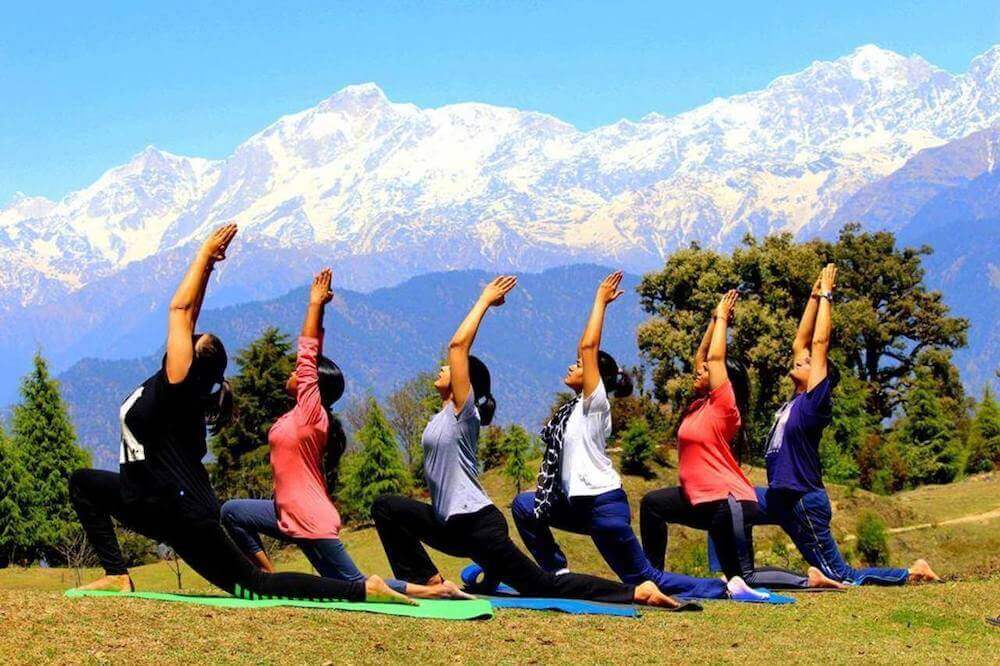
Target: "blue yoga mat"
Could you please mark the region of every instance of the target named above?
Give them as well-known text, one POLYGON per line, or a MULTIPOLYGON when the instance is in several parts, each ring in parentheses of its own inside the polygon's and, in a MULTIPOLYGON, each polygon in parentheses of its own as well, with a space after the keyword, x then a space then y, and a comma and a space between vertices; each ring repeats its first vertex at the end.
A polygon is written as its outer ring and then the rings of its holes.
POLYGON ((638 617, 639 613, 634 606, 622 604, 611 604, 582 600, 554 598, 532 598, 520 596, 518 592, 506 584, 500 583, 496 585, 482 581, 483 569, 474 563, 465 567, 460 574, 462 580, 468 590, 489 601, 494 608, 499 608, 556 611, 572 614, 582 614, 630 617, 638 617))
POLYGON ((548 598, 532 598, 517 596, 481 596, 480 598, 488 600, 494 608, 520 609, 563 612, 564 613, 582 615, 598 615, 628 617, 639 617, 639 611, 633 606, 621 604, 608 604, 583 600, 548 598))

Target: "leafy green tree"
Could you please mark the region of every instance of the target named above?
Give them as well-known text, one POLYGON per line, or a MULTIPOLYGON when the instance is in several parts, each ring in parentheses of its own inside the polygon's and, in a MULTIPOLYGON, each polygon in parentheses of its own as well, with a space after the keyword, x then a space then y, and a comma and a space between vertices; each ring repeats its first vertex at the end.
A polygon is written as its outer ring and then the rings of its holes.
POLYGON ((269 328, 235 356, 239 371, 231 380, 234 394, 234 420, 212 439, 211 447, 216 460, 211 468, 213 484, 222 497, 269 497, 273 490, 273 481, 269 458, 268 431, 275 421, 292 407, 294 402, 285 391, 285 384, 295 365, 289 338, 274 328, 269 328))
POLYGON ((505 434, 502 427, 495 425, 491 425, 483 428, 480 435, 478 450, 479 460, 484 472, 499 467, 504 464, 506 456, 505 445, 505 434))
POLYGON ((27 495, 25 471, 11 441, 0 425, 0 567, 23 560, 30 543, 27 520, 27 514, 30 509, 25 506, 27 495))
POLYGON ((856 455, 859 485, 864 488, 878 494, 887 494, 901 490, 906 487, 909 477, 908 462, 895 442, 882 437, 880 433, 870 433, 864 440, 856 455))
POLYGON ((32 556, 57 556, 55 549, 71 525, 76 524, 77 519, 70 502, 68 482, 70 474, 77 469, 89 466, 90 455, 77 446, 75 433, 69 418, 67 408, 60 394, 58 382, 50 377, 47 364, 40 354, 35 354, 32 369, 22 381, 20 389, 21 401, 13 410, 12 431, 14 449, 18 453, 28 480, 24 487, 28 489, 30 551, 32 556))
POLYGON ((640 417, 632 420, 627 429, 620 435, 619 440, 621 447, 621 468, 624 473, 644 476, 649 474, 648 464, 654 455, 655 445, 648 423, 645 418, 640 417))
POLYGON ((341 470, 342 485, 340 495, 341 505, 347 515, 354 520, 370 521, 371 506, 376 498, 385 494, 405 494, 411 489, 412 483, 408 470, 403 461, 399 444, 380 405, 373 397, 369 397, 367 403, 368 407, 364 425, 355 435, 361 446, 359 451, 346 457, 341 470))
POLYGON ((422 433, 428 422, 443 407, 440 395, 434 387, 434 374, 430 372, 422 372, 399 387, 387 398, 387 415, 390 423, 402 442, 408 457, 410 475, 418 487, 425 487, 423 460, 422 433))
POLYGON ((536 448, 531 438, 525 429, 517 424, 513 424, 507 428, 502 445, 506 455, 506 463, 504 467, 504 475, 514 482, 517 494, 521 492, 523 484, 535 478, 534 470, 529 467, 528 462, 535 457, 536 448))
POLYGON ((835 334, 849 367, 871 387, 869 405, 873 414, 887 419, 905 399, 906 381, 911 378, 917 363, 926 351, 955 349, 966 345, 968 324, 966 319, 951 317, 939 291, 928 291, 923 282, 924 272, 920 259, 934 251, 928 246, 898 249, 892 232, 859 233, 859 225, 848 225, 842 230, 837 243, 820 245, 821 252, 840 267, 837 289, 838 305, 835 309, 835 334))
POLYGON ((1000 407, 994 397, 991 387, 987 385, 984 390, 983 397, 976 407, 970 430, 968 441, 968 447, 969 451, 966 469, 971 473, 991 471, 1000 468, 1000 407))
POLYGON ((957 444, 955 424, 947 416, 942 408, 942 399, 936 392, 938 387, 928 367, 922 365, 916 369, 915 381, 908 393, 903 415, 893 432, 893 438, 907 453, 911 480, 917 483, 946 483, 952 481, 958 472, 959 448, 957 444))

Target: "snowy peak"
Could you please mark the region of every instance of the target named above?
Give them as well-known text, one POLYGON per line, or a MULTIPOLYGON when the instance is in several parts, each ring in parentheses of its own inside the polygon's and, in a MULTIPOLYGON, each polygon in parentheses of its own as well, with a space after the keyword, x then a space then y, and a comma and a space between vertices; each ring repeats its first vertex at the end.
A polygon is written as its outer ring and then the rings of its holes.
POLYGON ((991 82, 995 84, 1000 80, 1000 45, 995 45, 985 52, 972 60, 969 70, 969 76, 976 80, 984 83, 991 82))
POLYGON ((382 89, 376 84, 372 82, 349 85, 336 92, 317 106, 317 110, 322 111, 336 110, 351 113, 363 112, 375 108, 390 105, 389 101, 382 89))
POLYGON ((887 82, 912 85, 922 83, 933 73, 939 70, 919 56, 905 57, 895 52, 870 44, 858 48, 849 55, 836 61, 847 66, 852 76, 857 80, 887 82))

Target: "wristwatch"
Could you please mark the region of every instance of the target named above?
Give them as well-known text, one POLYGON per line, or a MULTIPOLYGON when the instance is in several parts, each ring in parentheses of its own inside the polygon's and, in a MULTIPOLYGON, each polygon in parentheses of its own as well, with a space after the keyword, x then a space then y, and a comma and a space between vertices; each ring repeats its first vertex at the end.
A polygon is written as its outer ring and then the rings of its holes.
POLYGON ((824 298, 832 303, 834 301, 833 292, 831 291, 824 291, 826 292, 821 291, 818 295, 820 298, 824 298))

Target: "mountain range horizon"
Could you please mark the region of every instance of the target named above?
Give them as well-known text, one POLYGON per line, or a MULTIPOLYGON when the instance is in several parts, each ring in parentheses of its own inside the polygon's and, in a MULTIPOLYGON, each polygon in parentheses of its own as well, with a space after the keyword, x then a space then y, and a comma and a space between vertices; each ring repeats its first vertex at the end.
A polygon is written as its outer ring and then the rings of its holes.
POLYGON ((340 288, 365 293, 396 286, 416 276, 454 270, 538 272, 579 263, 620 267, 634 274, 656 269, 671 252, 692 242, 726 252, 746 234, 793 233, 797 238, 830 237, 849 221, 869 230, 891 229, 904 244, 931 243, 937 252, 926 261, 928 285, 942 290, 955 313, 971 319, 970 346, 957 357, 965 382, 974 389, 991 380, 1000 357, 994 332, 1000 280, 996 236, 1000 215, 1000 43, 974 58, 965 73, 952 74, 915 55, 906 56, 869 44, 833 61, 816 61, 802 71, 778 77, 762 89, 719 99, 671 117, 653 113, 584 131, 546 113, 471 102, 428 108, 391 101, 374 82, 347 86, 305 110, 282 116, 218 160, 181 156, 149 146, 124 165, 111 168, 93 183, 56 201, 21 194, 0 208, 0 343, 0 405, 13 401, 17 380, 39 348, 61 374, 85 359, 124 360, 146 358, 161 345, 163 310, 194 246, 213 227, 231 220, 241 224, 240 238, 209 291, 207 309, 276 300, 300 286, 321 266, 333 265, 340 288))

